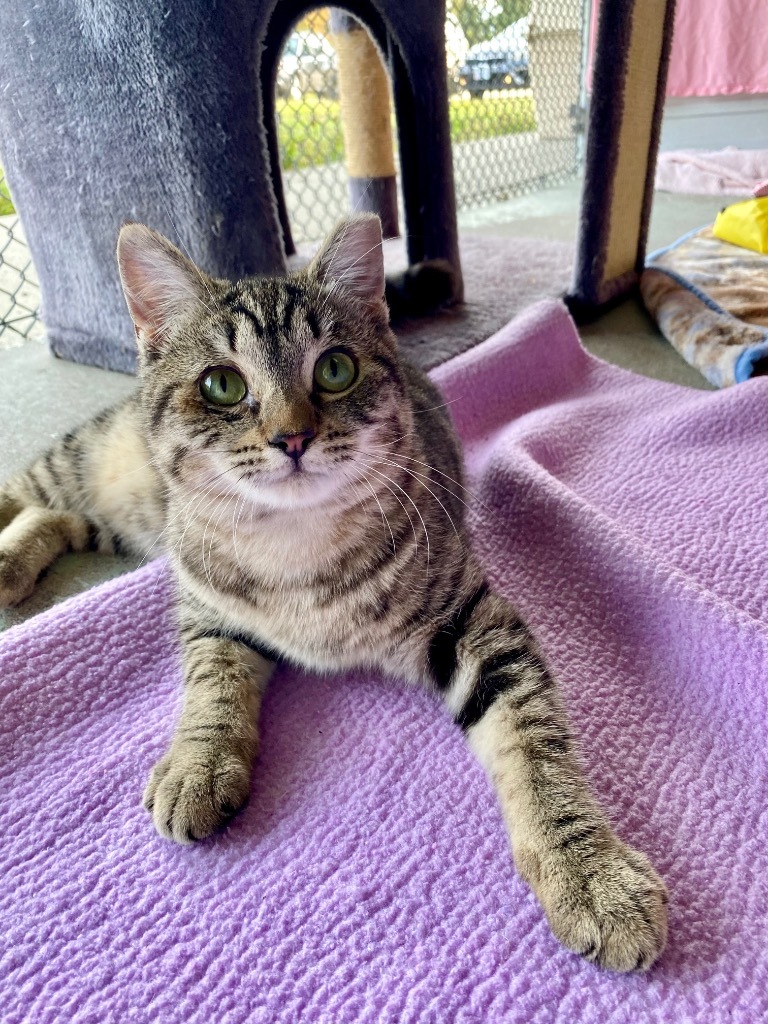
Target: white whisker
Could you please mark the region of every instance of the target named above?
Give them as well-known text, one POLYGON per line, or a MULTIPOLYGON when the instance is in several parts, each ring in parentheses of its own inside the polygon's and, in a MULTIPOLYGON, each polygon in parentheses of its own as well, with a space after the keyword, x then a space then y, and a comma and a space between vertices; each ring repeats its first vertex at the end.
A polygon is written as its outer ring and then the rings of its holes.
MULTIPOLYGON (((462 483, 427 463, 409 456, 402 455, 402 454, 388 451, 387 453, 390 457, 412 462, 416 463, 441 476, 458 487, 463 491, 476 503, 495 518, 498 514, 480 499, 468 488, 462 483)), ((377 450, 375 447, 363 453, 369 455, 373 455, 377 450)), ((470 511, 473 507, 466 502, 462 502, 470 511)), ((453 494, 448 487, 444 488, 453 494)), ((440 486, 437 481, 431 481, 440 486)), ((457 499, 460 500, 459 496, 454 494, 457 499)), ((387 446, 382 446, 379 450, 387 446)))
POLYGON ((363 482, 369 489, 380 511, 383 522, 390 535, 393 553, 396 554, 396 546, 393 532, 391 526, 382 506, 377 494, 367 478, 363 477, 363 482))
MULTIPOLYGON (((406 490, 394 480, 372 464, 367 464, 368 469, 373 472, 382 479, 389 482, 402 492, 414 508, 421 522, 426 542, 427 552, 427 572, 429 568, 430 554, 430 548, 428 531, 422 515, 416 504, 406 490)), ((416 540, 415 527, 414 529, 414 537, 416 540)), ((405 506, 402 506, 406 512, 405 506)))
POLYGON ((206 535, 211 522, 211 517, 209 517, 203 532, 201 543, 201 549, 203 569, 207 580, 211 589, 215 589, 212 578, 210 568, 212 561, 212 548, 216 537, 219 524, 224 513, 238 496, 236 493, 225 500, 217 518, 215 525, 212 531, 208 549, 208 567, 206 567, 205 542, 206 535))
MULTIPOLYGON (((443 486, 432 480, 424 474, 419 473, 401 465, 391 459, 383 459, 384 462, 404 471, 414 479, 421 482, 424 488, 434 499, 440 506, 450 523, 457 538, 460 538, 460 534, 450 514, 441 501, 424 481, 434 482, 439 486, 443 486)), ((454 497, 458 497, 446 487, 442 488, 450 493, 454 497)))

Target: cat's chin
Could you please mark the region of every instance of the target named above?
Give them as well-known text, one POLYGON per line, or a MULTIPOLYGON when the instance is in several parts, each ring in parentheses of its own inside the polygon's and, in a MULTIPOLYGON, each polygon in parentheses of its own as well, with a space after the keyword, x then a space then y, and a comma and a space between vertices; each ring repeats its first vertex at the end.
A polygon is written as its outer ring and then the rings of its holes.
POLYGON ((256 502, 269 508, 286 510, 304 508, 310 508, 339 503, 339 482, 335 475, 312 471, 290 472, 290 473, 278 479, 254 486, 251 493, 256 502))

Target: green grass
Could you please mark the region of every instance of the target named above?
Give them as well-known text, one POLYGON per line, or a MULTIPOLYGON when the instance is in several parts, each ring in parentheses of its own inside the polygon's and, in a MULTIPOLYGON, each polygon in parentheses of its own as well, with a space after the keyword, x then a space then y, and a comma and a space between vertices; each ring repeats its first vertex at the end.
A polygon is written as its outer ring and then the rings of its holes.
POLYGON ((284 170, 291 170, 343 161, 344 149, 340 118, 340 106, 338 101, 321 98, 311 93, 300 99, 278 99, 277 104, 279 146, 284 170))
POLYGON ((516 134, 533 131, 536 127, 533 100, 530 95, 519 95, 513 91, 505 95, 480 99, 452 98, 449 107, 452 143, 459 143, 516 134))
POLYGON ((12 214, 15 212, 10 196, 5 178, 1 166, 0 169, 0 216, 12 214))
MULTIPOLYGON (((343 161, 344 152, 339 102, 309 94, 301 99, 277 100, 278 134, 283 169, 291 170, 343 161)), ((532 131, 536 128, 532 96, 511 92, 505 95, 476 99, 452 98, 449 107, 452 142, 459 143, 532 131)))

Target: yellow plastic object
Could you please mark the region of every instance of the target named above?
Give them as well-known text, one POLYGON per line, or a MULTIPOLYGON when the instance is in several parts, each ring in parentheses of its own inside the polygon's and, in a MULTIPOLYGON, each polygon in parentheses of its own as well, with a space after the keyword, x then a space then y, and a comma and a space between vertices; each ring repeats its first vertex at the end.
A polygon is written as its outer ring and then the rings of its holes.
POLYGON ((768 254, 768 196, 736 203, 725 208, 717 215, 713 229, 714 236, 730 243, 756 251, 762 254, 768 254))

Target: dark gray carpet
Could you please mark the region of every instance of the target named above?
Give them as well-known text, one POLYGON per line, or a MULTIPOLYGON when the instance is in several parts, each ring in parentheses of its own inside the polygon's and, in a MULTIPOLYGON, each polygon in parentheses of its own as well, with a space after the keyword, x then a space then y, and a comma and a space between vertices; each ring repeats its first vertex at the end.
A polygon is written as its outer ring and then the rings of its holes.
MULTIPOLYGON (((497 331, 514 316, 538 300, 564 295, 571 282, 574 248, 570 243, 527 238, 499 238, 478 234, 461 234, 460 249, 465 288, 465 304, 435 315, 401 324, 395 329, 403 349, 418 365, 428 369, 477 344, 497 331)), ((406 266, 402 240, 390 240, 385 245, 385 260, 388 270, 406 266)))

